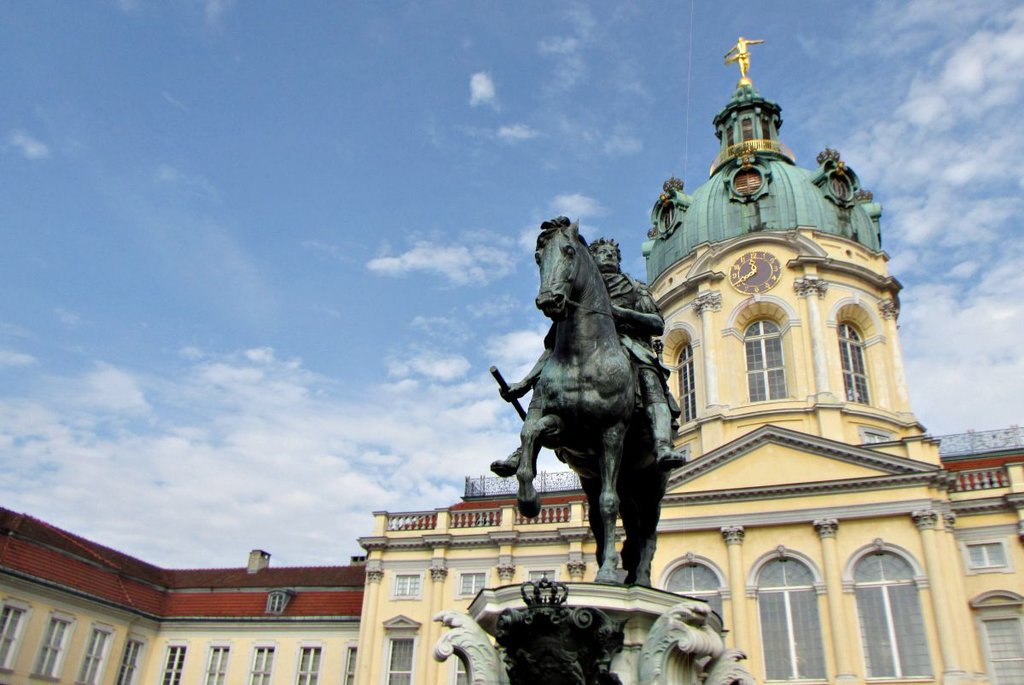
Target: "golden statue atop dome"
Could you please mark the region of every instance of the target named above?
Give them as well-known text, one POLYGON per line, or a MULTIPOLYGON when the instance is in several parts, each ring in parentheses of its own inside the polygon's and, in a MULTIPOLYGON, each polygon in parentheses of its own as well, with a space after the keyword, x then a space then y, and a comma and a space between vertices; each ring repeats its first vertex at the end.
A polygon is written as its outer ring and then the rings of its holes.
POLYGON ((740 71, 741 77, 737 84, 737 88, 744 85, 752 85, 752 81, 747 76, 750 64, 750 54, 748 50, 748 45, 761 44, 765 40, 757 39, 746 39, 741 36, 736 43, 725 55, 725 64, 738 63, 740 71))

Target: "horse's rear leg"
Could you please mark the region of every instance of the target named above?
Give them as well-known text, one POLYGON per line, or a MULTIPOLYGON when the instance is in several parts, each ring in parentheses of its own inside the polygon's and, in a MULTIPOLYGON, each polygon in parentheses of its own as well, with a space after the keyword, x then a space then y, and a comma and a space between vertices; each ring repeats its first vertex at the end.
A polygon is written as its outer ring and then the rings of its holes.
POLYGON ((618 557, 615 546, 615 531, 619 510, 619 500, 617 492, 617 482, 621 459, 625 427, 621 424, 607 429, 604 434, 599 466, 601 474, 601 490, 599 503, 604 533, 605 544, 602 556, 598 559, 599 567, 596 582, 616 583, 618 579, 618 557))
POLYGON ((534 518, 540 513, 540 501, 539 496, 533 484, 536 473, 536 463, 541 445, 540 438, 557 432, 560 422, 556 416, 548 415, 537 417, 531 412, 524 423, 521 433, 522 454, 516 474, 519 485, 517 499, 517 505, 520 513, 527 518, 534 518))

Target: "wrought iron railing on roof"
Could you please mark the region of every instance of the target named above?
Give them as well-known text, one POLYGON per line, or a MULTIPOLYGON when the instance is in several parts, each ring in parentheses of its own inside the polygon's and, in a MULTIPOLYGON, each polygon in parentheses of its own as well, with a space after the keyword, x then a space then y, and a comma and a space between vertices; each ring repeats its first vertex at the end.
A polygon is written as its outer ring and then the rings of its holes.
POLYGON ((965 433, 936 436, 940 443, 940 455, 944 457, 968 454, 977 454, 1016 448, 1024 448, 1024 429, 1017 425, 1013 425, 1005 429, 986 431, 969 431, 965 433))
MULTIPOLYGON (((502 478, 494 476, 481 476, 479 477, 466 477, 464 497, 471 498, 502 496, 513 496, 517 493, 518 483, 515 478, 502 478)), ((582 490, 578 476, 572 471, 547 472, 542 471, 537 473, 534 485, 538 492, 570 492, 582 490)))
POLYGON ((775 140, 765 139, 754 139, 740 142, 729 146, 716 157, 710 166, 709 175, 713 174, 717 168, 727 161, 738 157, 745 156, 759 152, 772 152, 783 156, 795 163, 796 159, 795 155, 789 147, 775 140))

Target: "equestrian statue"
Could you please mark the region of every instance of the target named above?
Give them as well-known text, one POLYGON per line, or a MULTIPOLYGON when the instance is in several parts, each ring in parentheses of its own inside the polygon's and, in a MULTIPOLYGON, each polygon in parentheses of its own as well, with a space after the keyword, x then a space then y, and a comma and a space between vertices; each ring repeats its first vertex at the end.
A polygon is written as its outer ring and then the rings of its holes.
POLYGON ((535 254, 540 272, 540 288, 535 305, 553 321, 540 359, 521 382, 501 387, 501 397, 511 402, 533 390, 521 433, 521 445, 508 459, 491 464, 492 471, 503 476, 515 475, 518 481, 517 505, 521 514, 532 519, 540 513, 539 496, 533 484, 540 447, 548 447, 578 474, 589 504, 589 522, 597 544, 597 582, 619 583, 618 558, 614 542, 617 518, 621 516, 626 535, 621 553, 626 583, 650 586, 657 525, 669 471, 685 463, 684 457, 672 449, 671 439, 678 408, 667 388, 667 371, 661 364, 650 339, 663 333, 664 322, 646 285, 621 272, 621 254, 615 241, 600 239, 589 246, 579 234, 578 223, 560 217, 542 223, 535 254))

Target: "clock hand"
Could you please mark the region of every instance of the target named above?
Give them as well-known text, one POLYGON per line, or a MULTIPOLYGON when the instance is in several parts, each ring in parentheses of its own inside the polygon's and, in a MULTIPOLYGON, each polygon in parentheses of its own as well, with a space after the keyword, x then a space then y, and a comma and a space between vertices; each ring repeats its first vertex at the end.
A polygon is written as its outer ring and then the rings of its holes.
POLYGON ((754 262, 750 262, 751 270, 745 275, 739 279, 738 279, 737 283, 744 283, 756 274, 758 270, 757 266, 754 262))

